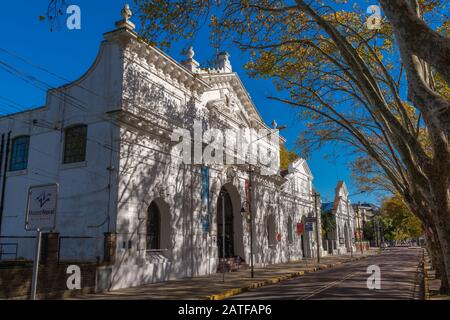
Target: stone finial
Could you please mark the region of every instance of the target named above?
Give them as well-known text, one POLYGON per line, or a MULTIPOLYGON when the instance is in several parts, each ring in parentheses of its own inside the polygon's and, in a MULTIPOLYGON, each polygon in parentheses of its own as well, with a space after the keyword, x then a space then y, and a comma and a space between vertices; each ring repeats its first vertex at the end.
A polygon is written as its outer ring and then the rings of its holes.
POLYGON ((122 18, 123 16, 124 21, 128 21, 129 19, 130 17, 131 19, 132 13, 128 4, 124 4, 126 5, 122 8, 121 13, 122 18))
POLYGON ((195 54, 195 53, 192 46, 190 46, 187 53, 187 58, 189 59, 193 59, 193 58, 195 54))
POLYGON ((271 124, 272 128, 275 129, 276 129, 278 125, 276 121, 277 120, 273 120, 271 124))
POLYGON ((135 29, 135 25, 129 20, 131 18, 132 14, 132 13, 128 4, 127 4, 122 8, 121 13, 121 17, 122 15, 123 19, 116 22, 116 26, 119 28, 126 28, 130 30, 134 30, 135 29))
POLYGON ((182 60, 182 65, 187 69, 192 72, 196 72, 198 71, 199 63, 193 59, 195 53, 192 46, 190 46, 186 54, 187 59, 183 61, 182 60))

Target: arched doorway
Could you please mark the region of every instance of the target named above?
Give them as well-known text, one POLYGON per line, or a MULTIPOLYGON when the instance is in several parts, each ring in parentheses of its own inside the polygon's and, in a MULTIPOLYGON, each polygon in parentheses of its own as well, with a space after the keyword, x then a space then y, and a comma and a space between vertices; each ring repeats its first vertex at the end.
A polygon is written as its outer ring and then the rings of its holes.
POLYGON ((146 212, 145 227, 145 249, 147 252, 152 251, 166 251, 165 254, 170 254, 169 250, 172 249, 171 228, 169 208, 166 202, 159 198, 153 200, 147 208, 146 212))
POLYGON ((267 237, 268 245, 271 249, 272 248, 276 247, 277 242, 276 239, 276 223, 275 216, 274 214, 270 214, 267 218, 267 237))
POLYGON ((148 208, 147 215, 147 222, 146 231, 147 229, 146 244, 147 250, 155 250, 160 249, 161 239, 161 217, 159 208, 157 204, 153 201, 148 208))
POLYGON ((217 236, 218 250, 219 258, 223 258, 225 253, 225 258, 230 258, 234 257, 234 233, 233 208, 231 198, 226 188, 222 187, 221 191, 219 195, 217 206, 217 224, 218 238, 217 236), (225 244, 224 241, 224 230, 225 232, 225 244), (223 211, 225 215, 225 220, 223 217, 223 211))
POLYGON ((239 258, 240 261, 245 261, 243 237, 243 220, 240 211, 240 203, 241 203, 239 194, 236 188, 231 184, 226 184, 222 187, 218 196, 217 205, 217 239, 218 257, 227 259, 234 258, 239 258))

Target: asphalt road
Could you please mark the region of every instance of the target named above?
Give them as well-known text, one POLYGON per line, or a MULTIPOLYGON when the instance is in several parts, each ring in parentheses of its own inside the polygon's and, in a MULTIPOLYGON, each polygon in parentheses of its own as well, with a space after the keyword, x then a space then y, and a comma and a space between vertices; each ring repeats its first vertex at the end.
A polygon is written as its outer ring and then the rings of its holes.
POLYGON ((342 299, 354 299, 369 300, 380 299, 384 300, 397 299, 421 299, 423 294, 421 278, 422 274, 419 267, 423 251, 419 248, 398 247, 386 249, 380 254, 357 261, 344 264, 335 268, 322 270, 276 284, 252 290, 233 297, 231 300, 249 299, 260 300, 271 300, 342 299), (368 289, 367 280, 373 273, 367 273, 367 268, 372 265, 378 266, 380 271, 380 289, 368 289))

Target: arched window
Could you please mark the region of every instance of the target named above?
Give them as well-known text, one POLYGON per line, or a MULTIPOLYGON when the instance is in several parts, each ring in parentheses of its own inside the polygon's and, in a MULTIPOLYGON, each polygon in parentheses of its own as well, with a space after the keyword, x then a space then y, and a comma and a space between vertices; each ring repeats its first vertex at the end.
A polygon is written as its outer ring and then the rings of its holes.
POLYGON ((268 245, 271 247, 276 245, 276 227, 275 216, 272 214, 268 216, 267 221, 267 227, 268 245))
POLYGON ((288 217, 287 230, 287 239, 289 244, 292 244, 293 242, 293 225, 292 218, 290 217, 288 217))
POLYGON ((148 208, 147 223, 147 250, 156 249, 160 249, 161 231, 161 220, 160 211, 156 203, 152 202, 148 208))
POLYGON ((12 145, 10 163, 10 168, 9 166, 10 171, 14 171, 23 170, 27 169, 28 158, 29 140, 29 136, 21 136, 13 139, 12 141, 12 145))
POLYGON ((81 162, 85 161, 86 152, 87 130, 87 125, 77 125, 65 129, 64 152, 63 163, 72 163, 81 162))

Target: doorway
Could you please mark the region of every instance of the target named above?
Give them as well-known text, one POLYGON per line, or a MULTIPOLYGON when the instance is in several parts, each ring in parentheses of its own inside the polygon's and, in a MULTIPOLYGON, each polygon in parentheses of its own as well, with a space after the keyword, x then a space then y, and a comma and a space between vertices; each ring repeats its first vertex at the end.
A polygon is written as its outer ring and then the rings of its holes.
POLYGON ((221 191, 218 198, 217 209, 217 236, 218 252, 219 258, 231 258, 235 256, 234 249, 234 221, 233 208, 231 198, 226 188, 222 187, 221 191), (225 215, 225 223, 224 225, 223 211, 225 215), (225 240, 224 237, 224 231, 225 233, 225 240))

